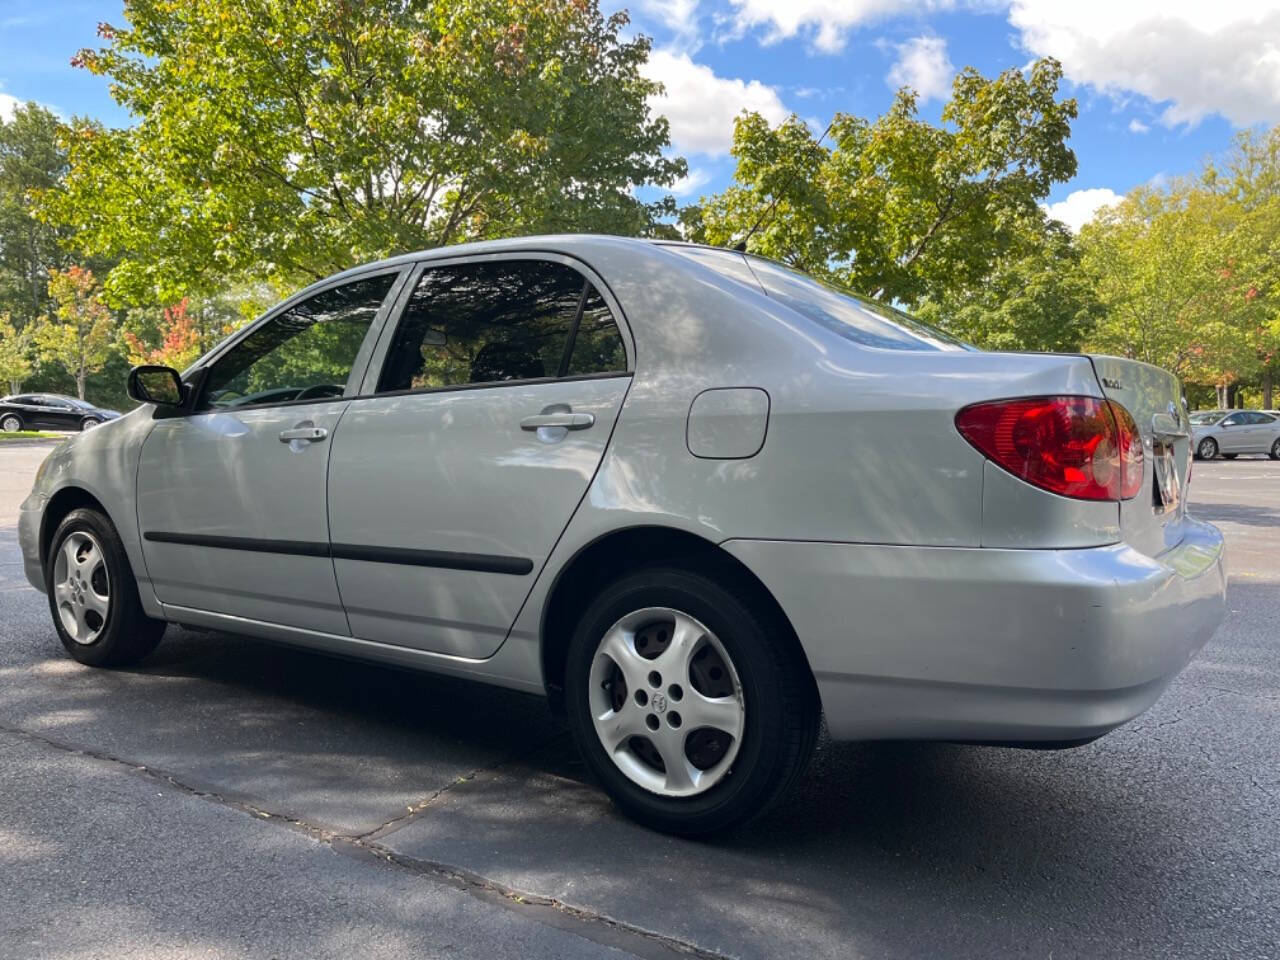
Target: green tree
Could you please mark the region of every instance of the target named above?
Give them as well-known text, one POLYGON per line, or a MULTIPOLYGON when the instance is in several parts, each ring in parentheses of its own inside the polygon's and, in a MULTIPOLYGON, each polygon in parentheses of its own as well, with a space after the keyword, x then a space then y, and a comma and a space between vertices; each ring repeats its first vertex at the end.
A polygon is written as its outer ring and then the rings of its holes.
POLYGON ((50 314, 47 286, 49 270, 66 266, 67 256, 61 247, 65 233, 35 218, 31 212, 34 196, 57 185, 66 172, 67 160, 65 152, 59 145, 60 123, 53 113, 33 102, 15 108, 12 120, 0 123, 0 312, 7 312, 18 330, 50 314))
POLYGON ((1090 347, 1155 364, 1195 382, 1227 385, 1249 375, 1256 364, 1253 347, 1242 333, 1257 317, 1259 306, 1233 256, 1233 234, 1238 222, 1238 211, 1228 196, 1190 180, 1163 191, 1147 187, 1134 190, 1122 202, 1101 212, 1081 233, 1084 266, 1106 310, 1090 338, 1090 347))
POLYGON ((42 358, 61 367, 74 377, 79 398, 84 400, 87 376, 103 367, 112 352, 114 322, 110 311, 100 298, 97 282, 91 270, 74 265, 63 271, 51 270, 48 289, 55 306, 56 320, 42 322, 35 327, 33 340, 42 358))
POLYGON ((103 49, 82 51, 74 62, 110 80, 113 95, 137 117, 137 126, 117 131, 79 122, 69 134, 71 169, 64 188, 47 198, 45 217, 74 227, 80 252, 121 258, 105 285, 118 302, 167 303, 220 288, 228 278, 250 277, 294 284, 370 258, 426 246, 544 230, 642 232, 674 202, 645 205, 632 192, 641 184, 670 185, 687 170, 683 161, 662 156, 669 142, 667 121, 650 113, 646 100, 660 88, 639 73, 650 47, 647 38, 621 39, 626 14, 603 17, 595 0, 367 0, 187 0, 181 3, 130 0, 122 29, 102 24, 103 49))
POLYGON ((933 322, 964 340, 985 349, 1072 352, 1080 349, 1103 313, 1092 283, 1081 269, 1081 255, 1067 226, 1039 215, 1022 222, 1006 255, 998 259, 980 285, 947 291, 940 299, 923 301, 916 310, 922 319, 933 322))
POLYGON ((18 331, 11 322, 9 314, 0 314, 0 383, 7 383, 9 393, 17 393, 21 390, 22 382, 32 374, 30 351, 30 337, 28 331, 18 331))
POLYGON ((929 296, 940 301, 950 292, 976 288, 1016 244, 1021 224, 1038 216, 1037 203, 1046 197, 1052 184, 1068 180, 1076 171, 1076 157, 1065 144, 1078 109, 1074 99, 1056 99, 1062 71, 1056 60, 1038 60, 1029 71, 1009 70, 990 81, 969 67, 955 77, 952 99, 943 107, 941 127, 919 118, 915 93, 903 88, 887 113, 875 121, 837 113, 830 130, 831 147, 819 142, 804 122, 794 116, 774 129, 758 114, 745 114, 736 122, 733 151, 737 163, 734 186, 681 216, 686 231, 713 244, 732 244, 744 238, 754 224, 762 224, 748 242, 748 249, 911 307, 929 296))

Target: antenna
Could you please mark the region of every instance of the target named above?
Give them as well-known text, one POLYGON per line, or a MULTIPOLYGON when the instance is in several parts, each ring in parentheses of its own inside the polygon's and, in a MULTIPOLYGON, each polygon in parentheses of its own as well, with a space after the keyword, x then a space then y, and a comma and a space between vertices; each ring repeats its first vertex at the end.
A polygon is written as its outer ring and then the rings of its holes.
MULTIPOLYGON (((733 251, 745 253, 747 249, 747 243, 761 225, 772 212, 780 198, 781 193, 785 191, 795 179, 796 174, 794 172, 766 209, 757 219, 740 241, 732 246, 733 251)), ((820 145, 830 131, 834 124, 835 116, 831 121, 816 142, 815 146, 820 145)))

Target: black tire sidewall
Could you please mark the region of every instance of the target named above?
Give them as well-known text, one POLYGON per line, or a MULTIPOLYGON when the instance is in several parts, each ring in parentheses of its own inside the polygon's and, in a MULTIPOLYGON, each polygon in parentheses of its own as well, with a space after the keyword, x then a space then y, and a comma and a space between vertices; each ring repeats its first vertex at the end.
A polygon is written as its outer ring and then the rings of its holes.
POLYGON ((572 640, 566 667, 566 701, 571 728, 589 767, 624 811, 639 821, 673 833, 709 833, 747 818, 773 794, 778 776, 781 751, 777 731, 782 727, 784 705, 777 683, 770 683, 779 666, 767 647, 770 639, 766 624, 733 594, 705 576, 672 568, 653 568, 624 577, 602 592, 586 611, 572 640), (728 776, 705 793, 685 798, 662 797, 634 783, 614 764, 597 737, 589 710, 589 674, 598 646, 606 631, 627 614, 646 607, 668 607, 692 615, 717 636, 732 661, 742 687, 746 713, 743 739, 728 776))
POLYGON ((79 662, 92 666, 110 666, 136 659, 137 638, 132 634, 153 625, 141 613, 131 568, 114 526, 98 511, 83 508, 71 511, 60 523, 51 540, 44 567, 45 581, 50 611, 60 640, 70 655, 79 662), (109 583, 109 605, 104 627, 92 644, 78 643, 66 632, 57 608, 53 576, 58 552, 67 536, 76 531, 91 533, 101 547, 106 565, 109 583))

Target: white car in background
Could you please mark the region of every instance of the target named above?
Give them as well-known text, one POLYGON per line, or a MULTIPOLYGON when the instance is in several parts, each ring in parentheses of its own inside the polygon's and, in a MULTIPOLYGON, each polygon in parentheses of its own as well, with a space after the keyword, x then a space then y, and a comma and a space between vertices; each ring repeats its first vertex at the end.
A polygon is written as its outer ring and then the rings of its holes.
POLYGON ((20 512, 20 537, 29 581, 48 594, 54 629, 81 663, 117 667, 146 657, 169 622, 236 632, 545 694, 565 714, 590 769, 627 814, 658 828, 692 835, 743 823, 774 804, 805 769, 823 716, 832 737, 845 740, 928 739, 1056 748, 1094 740, 1145 711, 1214 631, 1225 611, 1223 536, 1187 513, 1184 489, 1192 455, 1176 377, 1122 358, 978 352, 893 310, 769 261, 723 249, 597 236, 550 236, 450 247, 362 266, 302 290, 180 374, 163 367, 135 368, 129 388, 144 406, 53 451, 20 512))
POLYGON ((1274 460, 1280 460, 1280 415, 1273 411, 1247 410, 1213 411, 1191 415, 1190 419, 1196 458, 1210 460, 1220 455, 1231 460, 1241 454, 1267 454, 1274 460))

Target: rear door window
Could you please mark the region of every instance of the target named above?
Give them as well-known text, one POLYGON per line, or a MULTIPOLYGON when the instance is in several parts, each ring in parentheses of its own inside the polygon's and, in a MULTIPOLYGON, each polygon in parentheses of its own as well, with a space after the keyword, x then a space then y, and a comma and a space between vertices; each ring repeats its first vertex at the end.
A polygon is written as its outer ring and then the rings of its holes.
POLYGON ((407 304, 382 368, 378 392, 435 389, 531 380, 626 370, 626 356, 617 324, 599 293, 579 272, 560 262, 514 259, 428 266, 421 276, 407 304))

